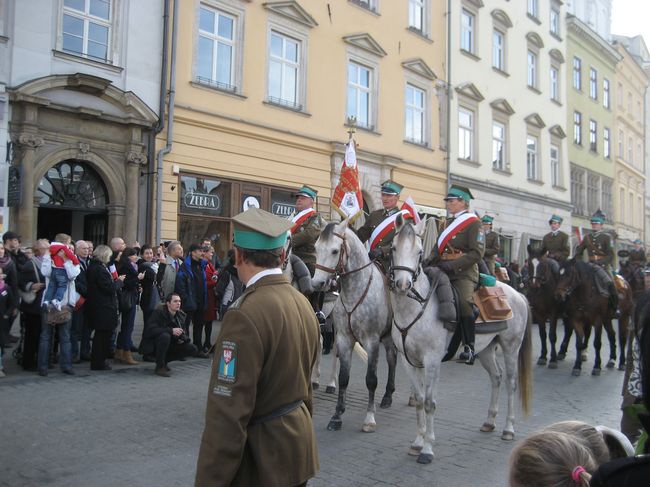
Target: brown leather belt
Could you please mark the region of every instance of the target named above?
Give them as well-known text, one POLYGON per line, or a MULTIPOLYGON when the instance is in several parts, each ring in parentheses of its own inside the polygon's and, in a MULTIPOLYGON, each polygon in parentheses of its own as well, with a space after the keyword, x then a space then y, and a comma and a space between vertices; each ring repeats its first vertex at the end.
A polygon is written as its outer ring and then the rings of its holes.
POLYGON ((446 252, 441 255, 441 260, 446 261, 455 260, 463 256, 465 254, 461 251, 457 251, 459 252, 446 252))
POLYGON ((604 256, 594 255, 589 257, 589 261, 593 261, 591 262, 603 260, 606 257, 604 256))

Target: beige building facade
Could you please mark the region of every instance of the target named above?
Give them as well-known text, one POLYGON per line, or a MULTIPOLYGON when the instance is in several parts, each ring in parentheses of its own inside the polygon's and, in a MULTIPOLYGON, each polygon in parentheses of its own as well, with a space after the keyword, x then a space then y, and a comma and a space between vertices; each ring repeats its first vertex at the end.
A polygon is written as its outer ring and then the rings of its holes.
MULTIPOLYGON (((343 161, 350 117, 355 117, 357 149, 361 184, 367 212, 381 207, 379 185, 389 177, 404 185, 403 197, 411 195, 418 204, 428 207, 439 206, 447 184, 445 153, 440 150, 440 105, 438 97, 443 78, 445 35, 443 8, 439 2, 340 1, 327 3, 302 1, 256 2, 232 0, 192 0, 179 3, 178 44, 171 152, 164 158, 162 190, 162 239, 178 238, 185 244, 207 237, 215 241, 221 257, 231 245, 231 217, 253 205, 288 217, 293 209, 292 193, 304 183, 318 190, 317 208, 329 219, 332 215, 329 202, 343 161)), ((167 143, 162 132, 157 143, 159 150, 167 143)))

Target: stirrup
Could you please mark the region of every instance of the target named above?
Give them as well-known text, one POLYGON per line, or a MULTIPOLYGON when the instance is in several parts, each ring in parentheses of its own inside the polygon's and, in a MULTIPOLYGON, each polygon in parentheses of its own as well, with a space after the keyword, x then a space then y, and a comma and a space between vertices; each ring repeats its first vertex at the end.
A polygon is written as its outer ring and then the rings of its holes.
POLYGON ((326 320, 326 317, 322 311, 319 311, 315 313, 315 314, 318 321, 321 325, 325 324, 326 320))
POLYGON ((470 345, 464 345, 464 351, 459 354, 458 361, 464 363, 468 365, 473 365, 476 357, 476 354, 470 345))

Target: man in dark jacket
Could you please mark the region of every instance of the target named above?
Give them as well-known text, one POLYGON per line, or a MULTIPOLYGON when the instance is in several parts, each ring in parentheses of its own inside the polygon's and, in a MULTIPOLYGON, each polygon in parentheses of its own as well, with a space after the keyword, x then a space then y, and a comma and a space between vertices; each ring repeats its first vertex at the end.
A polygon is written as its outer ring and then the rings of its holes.
POLYGON ((201 350, 201 346, 203 337, 203 317, 207 302, 207 287, 205 274, 205 270, 207 263, 203 258, 203 249, 195 243, 190 245, 186 259, 181 265, 176 277, 175 286, 175 292, 181 297, 182 309, 187 315, 184 327, 186 334, 189 334, 190 321, 193 325, 193 342, 197 347, 196 357, 201 358, 208 358, 208 355, 201 350))
POLYGON ((178 294, 172 293, 166 297, 165 303, 154 310, 145 325, 142 342, 140 346, 140 353, 144 355, 155 355, 156 359, 155 374, 164 377, 169 377, 170 368, 166 364, 171 361, 182 359, 196 354, 197 348, 188 342, 184 333, 183 326, 187 315, 181 309, 181 299, 178 294))
POLYGON ((86 275, 89 259, 88 253, 90 248, 84 240, 78 240, 75 244, 75 252, 80 264, 80 273, 75 280, 75 286, 76 292, 80 295, 80 299, 73 313, 71 330, 72 358, 73 363, 80 363, 81 359, 90 360, 90 330, 86 325, 84 315, 84 303, 87 297, 87 286, 86 275), (81 340, 81 347, 78 346, 81 340))
POLYGON ((25 254, 20 248, 20 236, 16 233, 12 231, 6 231, 2 237, 4 246, 6 251, 11 258, 14 262, 17 270, 19 273, 22 267, 29 259, 25 254))

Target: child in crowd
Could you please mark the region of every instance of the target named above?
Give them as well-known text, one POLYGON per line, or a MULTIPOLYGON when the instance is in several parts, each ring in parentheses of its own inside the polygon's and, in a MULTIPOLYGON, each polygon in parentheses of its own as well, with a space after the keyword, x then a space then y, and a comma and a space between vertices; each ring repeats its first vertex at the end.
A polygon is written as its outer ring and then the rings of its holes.
POLYGON ((79 261, 75 254, 67 245, 57 242, 52 242, 50 246, 50 252, 52 260, 52 272, 50 277, 49 284, 46 290, 43 302, 43 307, 47 308, 54 307, 60 311, 61 309, 61 302, 67 288, 68 282, 67 273, 64 267, 66 260, 70 260, 75 265, 79 265, 79 261))

